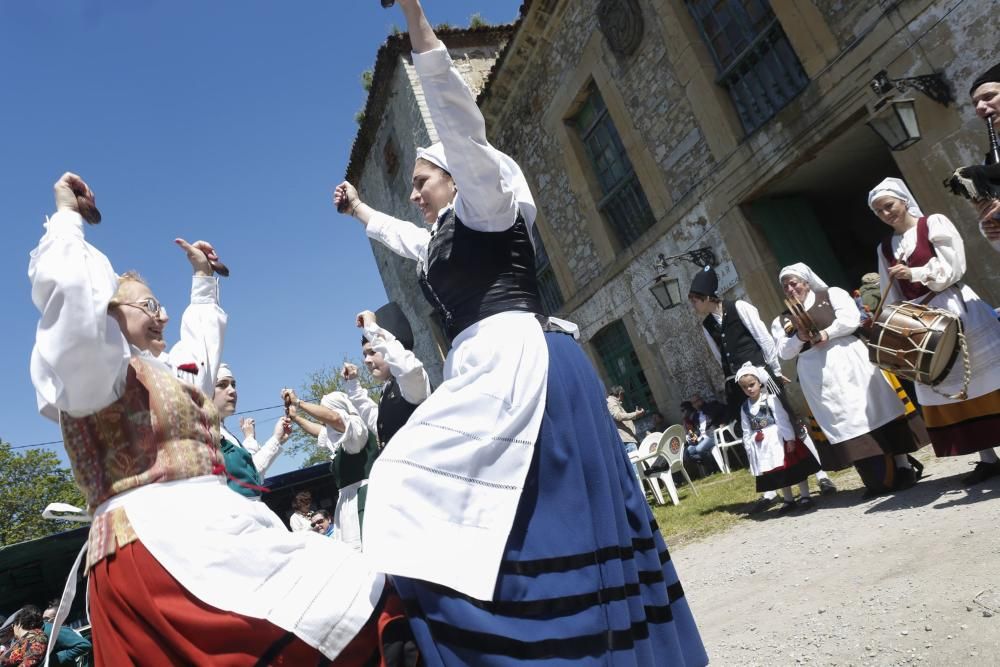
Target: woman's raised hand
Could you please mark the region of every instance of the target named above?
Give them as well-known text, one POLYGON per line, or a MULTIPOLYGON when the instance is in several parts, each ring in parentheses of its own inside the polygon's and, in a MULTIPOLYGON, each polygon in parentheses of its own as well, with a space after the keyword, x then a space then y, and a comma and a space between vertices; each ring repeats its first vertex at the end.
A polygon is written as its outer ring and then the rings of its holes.
POLYGON ((176 238, 175 243, 184 250, 195 274, 199 276, 213 276, 213 262, 218 262, 218 256, 213 246, 206 241, 200 240, 192 244, 181 238, 176 238))
POLYGON ((361 203, 357 190, 353 185, 346 181, 344 181, 335 188, 333 196, 333 202, 338 212, 349 215, 353 215, 355 210, 361 203))
POLYGON ((94 194, 82 178, 71 172, 66 172, 54 185, 55 204, 57 210, 71 210, 78 213, 90 224, 98 224, 101 220, 101 215, 96 207, 94 194))

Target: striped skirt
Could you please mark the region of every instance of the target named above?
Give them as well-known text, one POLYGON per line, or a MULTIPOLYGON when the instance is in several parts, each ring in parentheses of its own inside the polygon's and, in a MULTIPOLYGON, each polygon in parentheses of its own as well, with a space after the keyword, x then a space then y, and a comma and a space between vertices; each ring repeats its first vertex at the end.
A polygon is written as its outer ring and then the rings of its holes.
POLYGON ((670 557, 606 407, 603 386, 580 347, 566 334, 546 333, 550 361, 545 414, 492 601, 479 601, 439 585, 402 577, 394 578, 426 665, 665 665, 686 666, 707 664, 707 656, 670 557))

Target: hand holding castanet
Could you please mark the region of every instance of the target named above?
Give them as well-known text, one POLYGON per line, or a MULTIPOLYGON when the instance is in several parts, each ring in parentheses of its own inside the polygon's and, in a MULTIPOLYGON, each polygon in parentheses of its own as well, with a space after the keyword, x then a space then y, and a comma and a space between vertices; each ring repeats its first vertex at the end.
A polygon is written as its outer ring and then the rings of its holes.
POLYGON ((55 202, 57 210, 69 209, 79 213, 87 223, 94 225, 99 224, 102 218, 100 213, 96 206, 94 194, 82 178, 71 172, 66 172, 54 185, 55 202))

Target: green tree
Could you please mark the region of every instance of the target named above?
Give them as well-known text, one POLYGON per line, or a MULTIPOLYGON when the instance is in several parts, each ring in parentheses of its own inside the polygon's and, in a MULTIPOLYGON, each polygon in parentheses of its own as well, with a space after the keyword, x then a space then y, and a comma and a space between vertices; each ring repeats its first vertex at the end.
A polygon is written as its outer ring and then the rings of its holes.
POLYGON ((10 444, 0 441, 0 547, 56 533, 79 526, 71 523, 44 519, 41 515, 45 507, 51 502, 64 502, 83 508, 87 504, 74 481, 70 469, 61 467, 57 454, 49 450, 40 449, 14 450, 10 444))
MULTIPOLYGON (((309 374, 304 383, 295 391, 302 400, 318 403, 323 395, 337 391, 344 391, 344 382, 341 372, 342 365, 336 368, 328 367, 322 368, 309 374)), ((316 439, 299 428, 295 428, 284 450, 291 455, 306 454, 302 466, 305 467, 330 460, 330 452, 325 448, 318 446, 316 439)), ((345 358, 345 362, 354 363, 359 369, 358 378, 361 386, 365 388, 374 401, 378 402, 381 395, 381 386, 374 381, 369 370, 362 364, 345 358)))
POLYGON ((478 13, 473 13, 470 17, 469 28, 473 29, 486 27, 490 24, 483 18, 481 14, 477 12, 478 13))

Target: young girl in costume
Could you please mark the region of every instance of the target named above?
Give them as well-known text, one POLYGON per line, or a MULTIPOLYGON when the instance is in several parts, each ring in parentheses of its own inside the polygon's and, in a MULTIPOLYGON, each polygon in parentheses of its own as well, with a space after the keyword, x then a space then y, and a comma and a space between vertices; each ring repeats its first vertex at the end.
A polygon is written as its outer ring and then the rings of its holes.
POLYGON ((783 514, 798 509, 808 509, 814 506, 808 484, 808 476, 819 470, 821 466, 804 442, 809 436, 799 431, 778 399, 764 388, 769 376, 765 369, 746 363, 736 373, 737 382, 747 397, 740 409, 743 442, 747 453, 750 469, 756 480, 756 491, 780 490, 783 501, 778 511, 783 514), (800 493, 798 501, 793 500, 792 484, 798 484, 800 493))

